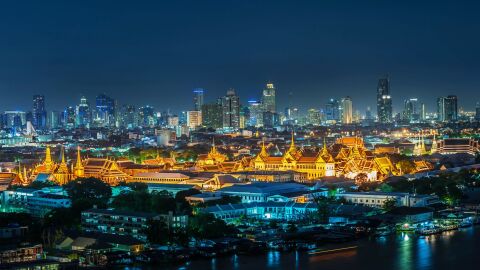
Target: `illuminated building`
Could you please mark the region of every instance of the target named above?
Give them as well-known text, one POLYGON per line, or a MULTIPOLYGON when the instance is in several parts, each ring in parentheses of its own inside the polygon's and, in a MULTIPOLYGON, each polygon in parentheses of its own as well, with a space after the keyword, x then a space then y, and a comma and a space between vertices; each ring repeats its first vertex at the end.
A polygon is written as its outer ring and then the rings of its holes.
POLYGON ((234 89, 227 90, 227 95, 222 98, 222 110, 223 128, 237 130, 240 126, 240 103, 239 96, 237 96, 234 89))
POLYGON ((172 116, 168 116, 167 123, 168 121, 168 126, 172 128, 173 128, 179 125, 179 117, 176 115, 170 115, 172 116))
POLYGON ((408 123, 415 123, 420 121, 421 115, 419 111, 418 104, 418 99, 416 98, 409 98, 411 99, 406 99, 404 102, 404 107, 403 116, 404 120, 408 123))
POLYGON ((80 103, 76 108, 76 126, 78 127, 82 127, 89 128, 90 124, 91 115, 90 112, 90 108, 87 99, 83 96, 80 101, 80 103))
POLYGON ((441 97, 437 99, 437 110, 438 120, 442 122, 448 122, 457 121, 458 117, 457 96, 453 95, 450 95, 446 97, 441 97))
POLYGON ((202 125, 202 112, 200 111, 188 111, 187 114, 187 124, 190 129, 195 129, 200 126, 202 125))
POLYGON ((437 152, 441 154, 452 154, 465 153, 473 155, 477 154, 480 150, 480 145, 478 141, 474 139, 470 138, 446 138, 448 139, 439 140, 438 143, 437 152))
POLYGON ((69 107, 66 107, 63 113, 63 126, 68 129, 71 129, 75 127, 75 122, 76 118, 75 113, 75 109, 71 106, 67 106, 69 107))
POLYGON ((42 129, 46 128, 47 113, 45 107, 45 97, 42 95, 34 95, 33 98, 32 122, 33 126, 37 129, 42 129))
POLYGON ((248 118, 247 124, 248 126, 257 127, 262 127, 263 125, 263 111, 262 104, 256 100, 249 100, 248 103, 248 107, 250 115, 249 120, 248 118))
POLYGON ((279 125, 280 123, 279 115, 276 113, 268 111, 266 111, 262 113, 263 119, 263 126, 267 128, 272 128, 279 125))
POLYGON ((207 154, 199 154, 196 163, 196 165, 199 169, 207 171, 216 170, 220 171, 221 169, 222 164, 228 159, 226 155, 222 154, 218 151, 214 142, 213 141, 210 152, 207 154))
POLYGON ((392 101, 390 93, 390 82, 388 77, 384 77, 379 80, 377 88, 377 111, 378 119, 380 123, 392 123, 392 101))
POLYGON ((295 171, 307 173, 308 179, 317 179, 326 176, 335 176, 335 163, 328 151, 325 143, 322 150, 318 153, 314 155, 305 155, 303 151, 297 149, 295 145, 293 132, 289 149, 281 156, 270 156, 267 152, 265 145, 263 143, 260 153, 254 158, 254 168, 257 170, 290 171, 295 171))
POLYGON ((4 119, 5 125, 7 128, 11 128, 20 129, 25 125, 26 125, 26 113, 22 111, 5 111, 4 114, 4 119))
POLYGON ((480 121, 480 104, 478 101, 476 104, 476 108, 475 119, 476 121, 480 121))
POLYGON ((62 147, 61 158, 61 162, 57 163, 52 159, 50 147, 47 146, 45 154, 45 158, 42 163, 35 166, 30 177, 30 181, 50 181, 58 183, 59 185, 63 185, 67 183, 74 178, 69 169, 65 159, 64 150, 62 147))
POLYGON ((139 109, 139 115, 138 113, 139 119, 139 125, 143 126, 144 127, 151 127, 155 126, 155 117, 154 108, 148 105, 147 105, 140 108, 139 109))
POLYGON ((342 111, 341 109, 342 117, 342 123, 345 124, 351 124, 353 121, 353 110, 352 99, 348 96, 344 98, 343 97, 341 101, 341 105, 342 111))
POLYGON ((321 124, 321 114, 319 110, 313 108, 308 110, 308 120, 310 124, 315 125, 317 126, 321 124))
POLYGON ((116 161, 108 158, 87 158, 82 162, 84 169, 84 177, 92 177, 100 179, 106 183, 111 185, 115 185, 120 182, 128 180, 130 176, 123 172, 118 165, 116 161))
POLYGON ((427 154, 427 150, 426 149, 424 140, 423 131, 422 132, 414 146, 413 155, 418 156, 424 155, 427 154))
POLYGON ((262 99, 263 111, 266 112, 270 112, 275 113, 276 111, 276 91, 274 86, 273 83, 267 83, 265 88, 263 91, 262 95, 262 99))
POLYGON ((335 123, 340 121, 340 105, 338 100, 331 98, 327 103, 325 107, 325 111, 326 119, 327 121, 335 123))
POLYGON ((194 96, 193 101, 194 99, 194 110, 197 111, 201 111, 204 103, 204 89, 200 88, 197 88, 193 90, 194 96))
POLYGON ((99 126, 113 126, 115 123, 115 101, 111 98, 105 95, 105 94, 101 94, 96 97, 96 113, 95 120, 99 126))
POLYGON ((202 121, 202 125, 209 128, 215 128, 213 129, 222 128, 223 126, 223 115, 222 106, 220 102, 216 102, 216 103, 207 104, 203 104, 202 109, 201 107, 202 121))
POLYGON ((121 117, 120 122, 122 127, 124 127, 128 129, 132 129, 137 127, 138 125, 138 116, 136 108, 134 105, 123 105, 121 111, 121 117))

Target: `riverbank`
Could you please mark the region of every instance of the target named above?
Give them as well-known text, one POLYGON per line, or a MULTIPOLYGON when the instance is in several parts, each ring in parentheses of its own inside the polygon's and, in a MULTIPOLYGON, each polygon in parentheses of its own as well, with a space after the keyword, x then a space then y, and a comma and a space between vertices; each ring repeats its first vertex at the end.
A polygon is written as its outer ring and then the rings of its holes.
MULTIPOLYGON (((240 270, 267 269, 309 269, 336 270, 367 269, 371 270, 382 269, 436 269, 445 270, 454 268, 469 267, 480 263, 480 257, 476 255, 476 247, 480 246, 480 226, 475 226, 428 236, 419 236, 408 233, 401 233, 389 236, 360 240, 356 242, 358 249, 312 257, 308 252, 298 251, 290 252, 272 251, 258 255, 234 255, 209 259, 201 259, 175 265, 162 265, 162 269, 170 270, 179 269, 220 269, 225 270, 236 269, 240 270)), ((128 267, 128 269, 158 269, 158 266, 143 265, 135 267, 128 267)), ((127 269, 119 267, 116 269, 127 269)))

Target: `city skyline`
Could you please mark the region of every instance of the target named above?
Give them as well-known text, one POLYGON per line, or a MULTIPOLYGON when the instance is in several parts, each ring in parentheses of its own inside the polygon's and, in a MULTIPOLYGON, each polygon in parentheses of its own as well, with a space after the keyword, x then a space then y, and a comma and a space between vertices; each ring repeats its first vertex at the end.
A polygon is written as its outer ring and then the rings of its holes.
POLYGON ((308 3, 301 5, 290 5, 280 1, 275 5, 245 1, 226 4, 206 1, 201 4, 195 2, 158 4, 150 3, 141 6, 115 1, 114 12, 107 12, 112 6, 107 3, 34 3, 25 6, 14 3, 5 4, 0 12, 0 32, 5 41, 0 46, 0 91, 5 95, 0 101, 0 110, 29 109, 31 96, 38 94, 45 95, 47 110, 62 109, 66 106, 76 104, 84 94, 91 101, 99 92, 114 97, 122 104, 132 103, 141 106, 148 104, 162 110, 177 108, 190 109, 192 88, 205 88, 205 100, 214 100, 230 88, 235 88, 245 106, 247 100, 254 98, 259 100, 264 82, 273 81, 277 87, 278 107, 283 109, 289 102, 305 111, 311 108, 322 108, 328 99, 351 96, 355 110, 365 111, 367 106, 375 108, 375 92, 378 79, 386 74, 390 75, 394 112, 402 111, 404 99, 415 98, 426 103, 427 111, 434 111, 437 97, 457 95, 460 102, 459 106, 472 111, 477 101, 468 95, 480 86, 474 75, 479 71, 478 37, 470 34, 480 22, 474 12, 477 3, 459 5, 452 1, 437 2, 433 10, 429 4, 412 2, 372 4, 343 1, 332 3, 308 3), (180 99, 170 92, 189 97, 189 101, 180 99), (429 13, 429 20, 425 22, 423 14, 429 13))

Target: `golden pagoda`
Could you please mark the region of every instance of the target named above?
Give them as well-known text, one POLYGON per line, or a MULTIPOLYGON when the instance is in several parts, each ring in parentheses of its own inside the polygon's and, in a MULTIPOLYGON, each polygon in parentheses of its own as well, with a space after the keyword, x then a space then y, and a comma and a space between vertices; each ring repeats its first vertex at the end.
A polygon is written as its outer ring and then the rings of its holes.
POLYGON ((77 157, 75 166, 73 172, 75 177, 84 177, 85 172, 84 167, 82 163, 80 152, 80 148, 78 145, 77 150, 77 157))

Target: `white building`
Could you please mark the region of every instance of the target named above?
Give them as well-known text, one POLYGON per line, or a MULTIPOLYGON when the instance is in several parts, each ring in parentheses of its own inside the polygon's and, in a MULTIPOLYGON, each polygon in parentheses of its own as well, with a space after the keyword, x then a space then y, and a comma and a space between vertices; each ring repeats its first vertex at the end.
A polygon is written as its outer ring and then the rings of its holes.
POLYGON ((343 198, 349 203, 364 205, 378 208, 383 206, 387 200, 395 200, 397 206, 418 207, 424 207, 441 202, 438 197, 434 195, 424 195, 414 194, 395 192, 346 192, 336 194, 336 198, 343 198))

